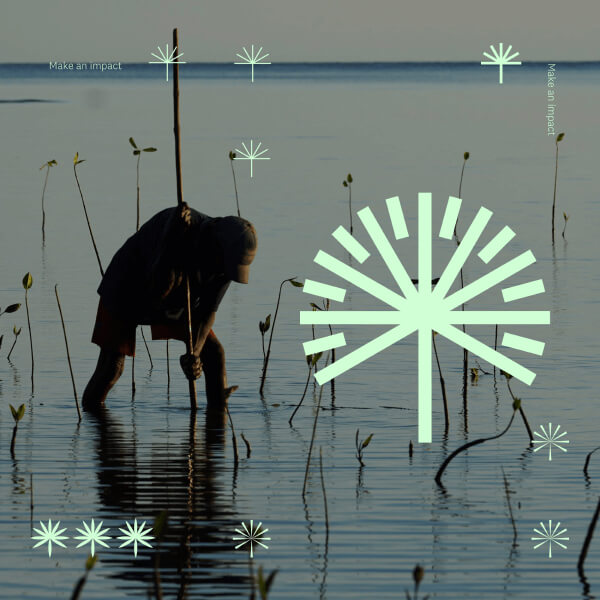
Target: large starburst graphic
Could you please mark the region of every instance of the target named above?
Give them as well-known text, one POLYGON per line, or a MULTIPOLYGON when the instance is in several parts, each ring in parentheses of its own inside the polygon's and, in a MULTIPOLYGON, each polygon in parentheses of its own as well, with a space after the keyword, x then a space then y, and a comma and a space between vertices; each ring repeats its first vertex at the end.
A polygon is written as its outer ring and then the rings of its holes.
POLYGON ((150 53, 159 60, 153 61, 149 61, 149 64, 159 64, 164 63, 166 67, 166 80, 168 83, 169 68, 169 64, 186 64, 186 61, 181 61, 177 60, 185 53, 175 55, 177 48, 176 46, 169 55, 169 47, 167 43, 164 53, 160 47, 157 47, 159 52, 160 56, 154 53, 150 53))
POLYGON ((87 544, 90 544, 91 548, 91 555, 95 556, 95 543, 105 547, 109 547, 104 540, 109 540, 110 536, 103 535, 109 531, 108 527, 102 531, 102 521, 96 526, 93 518, 90 525, 84 522, 82 522, 84 529, 77 528, 77 531, 82 535, 72 538, 78 540, 83 540, 76 546, 78 548, 87 544))
POLYGON ((483 51, 484 56, 490 59, 489 61, 481 61, 481 65, 495 65, 499 66, 499 83, 503 84, 503 67, 506 65, 513 65, 517 66, 523 64, 519 61, 511 61, 519 55, 519 52, 515 52, 514 54, 510 55, 512 49, 512 45, 509 45, 505 52, 503 49, 503 43, 499 42, 499 51, 496 50, 493 45, 489 45, 493 55, 483 51))
POLYGON ((253 558, 254 544, 257 544, 266 549, 269 547, 261 542, 264 541, 270 541, 271 537, 265 537, 265 534, 270 530, 266 529, 261 529, 262 521, 255 527, 252 519, 249 528, 244 521, 241 523, 243 530, 238 529, 234 530, 240 535, 231 538, 235 541, 243 540, 243 541, 234 548, 238 549, 249 543, 250 545, 250 558, 253 558))
POLYGON ((533 547, 536 549, 548 543, 548 557, 552 559, 552 545, 553 543, 564 549, 568 547, 560 542, 564 541, 569 541, 570 537, 558 537, 567 532, 566 527, 559 531, 561 523, 559 521, 553 528, 552 524, 552 520, 549 520, 547 528, 544 523, 540 522, 541 530, 534 528, 534 532, 538 534, 541 537, 531 537, 531 541, 536 541, 543 540, 533 547))
POLYGON ((546 431, 543 425, 540 428, 542 433, 535 431, 533 436, 537 436, 540 439, 533 440, 533 444, 537 444, 533 451, 536 452, 548 446, 549 456, 549 461, 552 461, 552 448, 553 446, 561 450, 566 453, 567 449, 561 446, 565 444, 569 444, 569 440, 563 439, 567 432, 563 431, 559 436, 560 425, 557 425, 553 432, 552 427, 552 423, 548 423, 548 431, 546 431))
POLYGON ((262 157, 268 150, 267 148, 261 151, 260 150, 262 143, 263 142, 259 142, 256 148, 253 147, 253 140, 250 140, 250 150, 243 141, 242 146, 245 150, 234 149, 242 156, 236 156, 235 160, 250 160, 250 169, 251 179, 253 176, 253 161, 258 160, 270 160, 270 157, 262 157))
POLYGON ((146 546, 152 548, 151 544, 146 540, 153 539, 153 536, 149 533, 153 530, 150 528, 145 529, 146 521, 144 521, 139 527, 137 523, 137 519, 134 519, 134 523, 133 528, 129 522, 126 522, 127 529, 118 528, 124 535, 117 538, 118 539, 125 540, 119 547, 121 548, 130 544, 134 544, 134 556, 137 557, 138 543, 146 546))
POLYGON ((30 538, 36 540, 40 540, 32 547, 35 548, 48 543, 48 556, 52 557, 52 545, 53 543, 66 549, 66 545, 61 542, 69 537, 61 535, 67 529, 65 528, 59 530, 60 520, 53 526, 50 518, 47 525, 40 521, 41 530, 36 528, 32 528, 38 535, 30 538))
MULTIPOLYGON (((535 373, 461 330, 457 325, 496 325, 550 324, 550 311, 481 311, 461 310, 461 306, 534 263, 536 259, 530 249, 526 251, 451 294, 450 289, 490 220, 493 212, 481 207, 460 243, 456 248, 436 285, 432 288, 432 194, 418 193, 418 287, 413 283, 393 246, 368 206, 357 213, 401 293, 386 286, 320 249, 313 262, 385 303, 394 310, 368 311, 353 310, 300 311, 300 325, 392 325, 391 329, 335 361, 315 374, 316 381, 322 385, 403 339, 414 332, 418 332, 418 442, 429 443, 432 438, 432 331, 436 332, 529 385, 535 380, 535 373)), ((370 255, 369 251, 341 225, 332 235, 351 256, 362 265, 370 255)), ((543 280, 538 280, 502 288, 503 301, 510 302, 544 292, 543 280)), ((511 228, 505 227, 477 253, 486 266, 515 235, 511 228)), ((505 332, 501 341, 503 346, 538 355, 543 354, 544 342, 505 332)), ((409 237, 399 197, 393 197, 386 201, 395 240, 409 237)), ((449 197, 439 233, 440 237, 451 241, 462 201, 455 197, 449 197)), ((343 302, 346 289, 306 279, 303 292, 343 302)), ((303 343, 307 355, 347 345, 342 332, 303 343)))
POLYGON ((260 47, 258 51, 255 54, 254 45, 252 45, 250 54, 247 49, 243 47, 244 56, 238 53, 235 54, 241 59, 241 62, 235 62, 234 65, 240 65, 251 64, 251 82, 254 82, 254 65, 259 64, 269 65, 272 63, 263 61, 270 55, 268 53, 261 56, 261 53, 264 47, 260 47))

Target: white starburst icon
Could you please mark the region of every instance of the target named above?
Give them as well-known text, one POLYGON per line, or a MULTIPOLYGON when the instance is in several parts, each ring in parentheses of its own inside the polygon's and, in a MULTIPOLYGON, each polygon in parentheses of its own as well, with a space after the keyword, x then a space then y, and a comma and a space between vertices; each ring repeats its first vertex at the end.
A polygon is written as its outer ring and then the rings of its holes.
POLYGON ((515 61, 511 62, 514 58, 518 56, 520 52, 516 52, 509 56, 512 46, 510 44, 505 52, 503 49, 503 43, 499 43, 499 51, 496 50, 492 44, 490 46, 493 56, 486 52, 482 52, 484 56, 490 59, 489 61, 481 61, 481 65, 499 65, 499 83, 503 84, 503 67, 506 65, 513 65, 518 66, 522 64, 520 61, 515 61))
POLYGON ((91 555, 95 556, 95 544, 98 544, 107 548, 109 547, 104 540, 109 540, 110 536, 103 535, 109 531, 108 527, 102 531, 102 521, 96 526, 93 518, 90 525, 84 522, 82 522, 84 529, 77 528, 77 531, 83 535, 73 537, 73 539, 82 540, 77 546, 77 548, 89 543, 91 546, 91 555))
MULTIPOLYGON (((317 253, 314 262, 390 306, 393 310, 369 311, 300 311, 300 325, 393 325, 388 331, 340 358, 315 374, 316 381, 322 385, 403 339, 414 332, 418 332, 418 442, 430 443, 432 438, 432 331, 436 332, 530 386, 536 374, 461 330, 457 325, 503 324, 507 325, 550 324, 550 311, 477 311, 461 310, 461 306, 535 262, 535 258, 531 250, 524 252, 453 293, 448 293, 491 218, 493 212, 481 207, 432 290, 432 196, 428 193, 418 193, 418 289, 412 281, 394 248, 369 207, 359 210, 358 215, 401 293, 387 287, 355 268, 321 250, 317 253)), ((370 255, 369 251, 341 225, 331 234, 361 265, 370 255)), ((501 342, 503 346, 538 355, 543 354, 544 342, 505 332, 501 342)), ((510 302, 544 292, 543 280, 536 280, 502 289, 504 302, 510 302)), ((409 237, 399 197, 393 197, 386 200, 395 239, 400 240, 409 237)), ((440 238, 452 240, 462 200, 455 197, 449 197, 439 234, 440 238)), ((487 265, 516 234, 508 227, 504 227, 477 255, 487 265)), ((343 303, 346 289, 306 279, 303 291, 343 303)), ((304 352, 309 355, 346 345, 344 332, 303 343, 304 352)))
POLYGON ((533 440, 533 444, 540 444, 534 448, 534 452, 536 452, 547 446, 549 450, 549 461, 552 461, 552 445, 566 453, 567 449, 562 447, 563 444, 569 444, 569 440, 561 439, 567 434, 566 430, 558 435, 560 429, 560 425, 557 425, 555 431, 552 431, 552 423, 548 423, 548 431, 545 430, 543 425, 539 427, 543 433, 534 432, 534 435, 541 439, 533 440))
POLYGON ((52 545, 53 543, 66 549, 66 545, 61 542, 69 537, 61 535, 67 529, 65 528, 58 530, 60 524, 60 520, 53 526, 50 518, 47 525, 40 521, 41 530, 34 528, 33 529, 38 535, 30 539, 39 540, 32 548, 36 548, 44 544, 48 543, 48 554, 50 558, 52 554, 52 545))
POLYGON ((149 533, 153 530, 150 528, 145 529, 146 520, 139 527, 137 523, 137 519, 134 519, 134 523, 133 528, 129 522, 126 522, 127 530, 120 528, 119 529, 124 535, 117 538, 118 539, 125 540, 119 547, 121 548, 133 543, 134 547, 134 556, 137 557, 138 543, 142 544, 152 549, 152 546, 146 541, 154 537, 149 533))
POLYGON ((560 528, 561 523, 559 522, 552 528, 552 520, 549 520, 547 529, 544 523, 540 522, 541 531, 534 528, 534 532, 538 534, 541 537, 531 537, 531 541, 536 541, 543 540, 533 547, 536 549, 547 543, 549 552, 548 557, 552 559, 552 544, 554 543, 565 550, 568 547, 560 542, 565 541, 569 541, 570 537, 558 537, 567 532, 566 527, 560 531, 557 530, 560 528))
POLYGON ((175 56, 176 50, 177 52, 177 47, 174 48, 170 55, 169 53, 169 47, 167 43, 166 48, 164 53, 161 48, 157 46, 160 56, 154 53, 150 53, 159 60, 155 61, 149 61, 149 64, 159 64, 164 63, 166 67, 166 80, 168 83, 169 68, 169 64, 186 64, 186 61, 180 61, 178 60, 184 53, 179 54, 175 56))
POLYGON ((235 65, 251 64, 251 81, 254 82, 254 65, 257 64, 270 65, 270 62, 263 62, 269 55, 268 53, 261 56, 261 54, 263 47, 258 48, 260 49, 255 54, 254 48, 254 44, 251 47, 251 52, 249 53, 247 49, 243 47, 244 56, 238 53, 235 54, 241 59, 241 62, 234 62, 235 65))
POLYGON ((270 157, 263 157, 262 155, 266 153, 269 149, 265 149, 259 152, 262 142, 259 142, 256 148, 253 147, 253 140, 250 140, 250 150, 243 141, 242 145, 244 149, 243 151, 236 148, 235 151, 239 153, 242 156, 236 156, 235 160, 250 160, 250 169, 251 179, 253 176, 253 160, 270 160, 270 157))
POLYGON ((249 529, 245 523, 246 522, 242 522, 243 531, 236 529, 235 531, 241 535, 232 537, 234 541, 244 540, 234 548, 238 549, 246 544, 250 544, 250 558, 253 558, 253 547, 255 543, 266 549, 269 547, 261 542, 264 541, 269 541, 272 539, 264 535, 270 530, 266 529, 261 529, 262 523, 261 521, 255 528, 253 524, 253 519, 250 523, 249 529))

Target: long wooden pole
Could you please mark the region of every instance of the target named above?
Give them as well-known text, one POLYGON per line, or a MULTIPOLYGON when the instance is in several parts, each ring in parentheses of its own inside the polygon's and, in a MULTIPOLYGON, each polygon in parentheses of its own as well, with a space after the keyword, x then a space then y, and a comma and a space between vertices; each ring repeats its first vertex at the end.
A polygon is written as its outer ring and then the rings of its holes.
MULTIPOLYGON (((180 129, 179 94, 179 65, 176 60, 173 64, 173 86, 174 120, 175 153, 176 163, 177 195, 178 206, 183 205, 181 158, 180 129)), ((186 345, 188 354, 193 354, 194 347, 192 331, 191 304, 189 275, 186 275, 186 307, 188 339, 186 345)), ((189 379, 190 407, 192 411, 197 411, 197 405, 196 384, 194 379, 189 379)), ((178 31, 175 27, 173 30, 173 52, 179 48, 178 37, 178 31)))

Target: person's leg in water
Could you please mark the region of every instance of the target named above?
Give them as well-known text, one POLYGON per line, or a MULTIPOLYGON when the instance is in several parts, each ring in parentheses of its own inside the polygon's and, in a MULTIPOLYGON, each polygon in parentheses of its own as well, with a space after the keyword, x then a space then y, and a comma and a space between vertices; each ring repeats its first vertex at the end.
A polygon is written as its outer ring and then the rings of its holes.
POLYGON ((125 355, 112 351, 101 348, 96 368, 86 387, 83 396, 82 403, 84 410, 92 410, 100 408, 103 404, 109 392, 123 373, 124 367, 125 355))
POLYGON ((239 386, 232 386, 228 387, 225 363, 225 353, 222 345, 212 330, 210 330, 200 354, 205 381, 206 396, 208 405, 214 407, 225 405, 229 397, 239 386))

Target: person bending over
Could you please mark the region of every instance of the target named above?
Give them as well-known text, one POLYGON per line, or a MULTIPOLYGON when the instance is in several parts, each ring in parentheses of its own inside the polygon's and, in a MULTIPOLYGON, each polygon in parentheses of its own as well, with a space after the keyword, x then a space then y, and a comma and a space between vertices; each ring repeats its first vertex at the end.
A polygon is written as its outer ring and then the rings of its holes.
POLYGON ((224 405, 237 386, 227 387, 224 350, 212 329, 218 307, 231 282, 248 283, 249 267, 255 256, 257 244, 255 228, 248 220, 233 216, 212 218, 184 205, 163 210, 146 222, 115 254, 98 288, 100 298, 92 341, 101 348, 96 368, 84 392, 83 409, 91 410, 102 406, 109 392, 123 372, 125 355, 135 356, 136 325, 151 325, 152 339, 177 339, 185 342, 188 338, 186 277, 189 277, 192 323, 193 353, 181 355, 180 362, 187 379, 197 379, 204 372, 208 405, 224 405))

